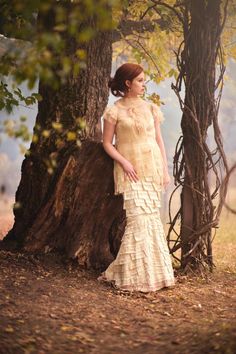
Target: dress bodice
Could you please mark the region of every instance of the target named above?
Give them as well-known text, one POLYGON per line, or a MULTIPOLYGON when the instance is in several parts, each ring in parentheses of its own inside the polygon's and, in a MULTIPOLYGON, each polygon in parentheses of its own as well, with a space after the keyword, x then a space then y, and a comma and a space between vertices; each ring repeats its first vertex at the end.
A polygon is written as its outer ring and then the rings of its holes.
MULTIPOLYGON (((138 97, 136 98, 124 98, 118 99, 112 106, 107 107, 103 115, 104 119, 115 125, 115 146, 122 156, 123 156, 132 163, 138 174, 139 178, 146 177, 153 177, 157 181, 157 185, 162 185, 162 158, 159 146, 156 141, 155 120, 163 123, 164 117, 160 109, 156 104, 148 102, 138 97)), ((122 168, 115 160, 114 163, 114 174, 116 193, 122 192, 125 187, 125 183, 126 177, 122 168)))
POLYGON ((138 97, 136 98, 123 98, 119 99, 111 106, 106 109, 104 113, 104 119, 105 119, 116 125, 115 131, 116 141, 116 145, 133 142, 134 143, 146 142, 150 139, 155 139, 155 131, 154 122, 156 118, 161 123, 164 119, 163 115, 159 107, 155 104, 145 101, 138 97))

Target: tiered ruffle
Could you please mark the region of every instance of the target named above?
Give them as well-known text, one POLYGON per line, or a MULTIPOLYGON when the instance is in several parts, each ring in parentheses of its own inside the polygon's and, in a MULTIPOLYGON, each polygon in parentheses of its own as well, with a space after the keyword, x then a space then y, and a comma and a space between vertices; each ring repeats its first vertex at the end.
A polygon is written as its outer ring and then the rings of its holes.
POLYGON ((124 198, 124 208, 126 211, 127 222, 125 232, 122 239, 119 251, 116 258, 100 276, 98 279, 114 283, 115 287, 127 290, 133 290, 145 292, 155 291, 164 287, 174 286, 175 282, 171 259, 164 232, 159 210, 161 193, 150 177, 137 182, 130 182, 127 186, 126 190, 123 194, 124 198))
MULTIPOLYGON (((150 182, 151 180, 155 191, 160 191, 164 189, 163 182, 163 162, 161 152, 159 147, 155 139, 149 138, 147 142, 145 139, 145 142, 140 141, 137 143, 126 143, 118 144, 116 148, 122 156, 126 156, 129 162, 134 166, 138 176, 140 180, 150 182)), ((116 161, 114 161, 114 183, 115 189, 114 194, 119 194, 125 191, 129 190, 129 184, 130 182, 123 169, 121 165, 116 161)), ((149 189, 148 185, 143 187, 149 189)))

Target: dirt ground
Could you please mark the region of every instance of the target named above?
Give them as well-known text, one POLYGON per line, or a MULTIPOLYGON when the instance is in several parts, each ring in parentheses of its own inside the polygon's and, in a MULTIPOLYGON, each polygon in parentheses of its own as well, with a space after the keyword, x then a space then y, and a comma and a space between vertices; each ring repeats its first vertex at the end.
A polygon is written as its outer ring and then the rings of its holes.
POLYGON ((208 353, 220 353, 231 354, 236 353, 236 265, 235 255, 236 247, 231 224, 230 232, 224 234, 225 238, 219 236, 214 247, 217 266, 213 273, 206 276, 186 276, 176 275, 176 285, 172 288, 165 288, 156 292, 144 293, 119 291, 110 285, 96 281, 98 273, 79 268, 75 262, 71 262, 52 254, 35 256, 4 251, 0 251, 0 353, 38 353, 55 353, 137 354, 208 353))
POLYGON ((145 294, 137 292, 130 293, 119 291, 108 284, 97 282, 95 273, 80 269, 74 264, 66 263, 52 255, 36 257, 1 251, 0 256, 1 289, 0 298, 0 353, 134 353, 223 353, 232 354, 236 352, 236 321, 235 312, 236 296, 235 289, 236 279, 235 275, 228 271, 218 271, 207 277, 176 276, 177 282, 175 288, 165 288, 157 292, 145 294))

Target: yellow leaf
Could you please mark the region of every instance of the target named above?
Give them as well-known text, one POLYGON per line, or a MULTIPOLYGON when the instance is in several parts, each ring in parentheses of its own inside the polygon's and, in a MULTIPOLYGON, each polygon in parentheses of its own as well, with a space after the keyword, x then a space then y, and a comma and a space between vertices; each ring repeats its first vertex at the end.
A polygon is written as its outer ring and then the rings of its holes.
POLYGON ((61 123, 57 122, 52 122, 52 127, 57 130, 61 130, 63 126, 62 125, 61 123))
POLYGON ((42 135, 45 137, 49 137, 50 135, 50 131, 48 130, 43 130, 42 135))
POLYGON ((26 153, 27 149, 23 144, 19 144, 20 153, 24 155, 26 153))
POLYGON ((49 167, 47 170, 49 174, 53 174, 53 168, 49 167))
POLYGON ((64 144, 63 140, 62 140, 58 138, 56 141, 56 145, 58 149, 59 148, 63 146, 64 144))
POLYGON ((5 328, 5 332, 9 333, 13 333, 14 331, 13 327, 9 326, 5 328))
POLYGON ((63 327, 62 325, 60 329, 63 331, 70 331, 71 329, 71 327, 69 326, 63 325, 63 327))
POLYGON ((37 143, 38 141, 38 137, 35 133, 34 135, 33 133, 32 142, 37 143))
POLYGON ((86 51, 81 49, 78 49, 76 52, 76 54, 78 57, 79 58, 82 60, 84 60, 86 57, 86 51))
POLYGON ((26 322, 22 319, 17 320, 18 323, 24 323, 26 322))
POLYGON ((67 140, 70 140, 68 141, 72 140, 76 140, 76 133, 71 131, 72 132, 67 132, 67 140))

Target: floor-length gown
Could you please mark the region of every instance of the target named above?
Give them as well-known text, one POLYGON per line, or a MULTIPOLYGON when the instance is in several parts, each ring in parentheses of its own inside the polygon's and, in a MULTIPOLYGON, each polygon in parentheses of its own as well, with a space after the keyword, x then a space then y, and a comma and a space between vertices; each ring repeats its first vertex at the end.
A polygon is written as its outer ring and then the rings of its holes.
POLYGON ((131 162, 137 172, 139 178, 138 182, 130 181, 119 164, 114 160, 114 176, 115 194, 123 193, 127 221, 125 230, 117 256, 104 272, 97 279, 110 282, 117 288, 131 291, 135 290, 144 292, 155 291, 164 287, 169 287, 175 284, 174 272, 160 215, 161 199, 161 193, 163 189, 163 162, 160 150, 155 138, 155 129, 154 122, 156 118, 161 123, 164 119, 161 111, 157 105, 147 102, 139 97, 135 98, 121 98, 105 110, 104 118, 115 125, 116 148, 127 160, 131 162))

